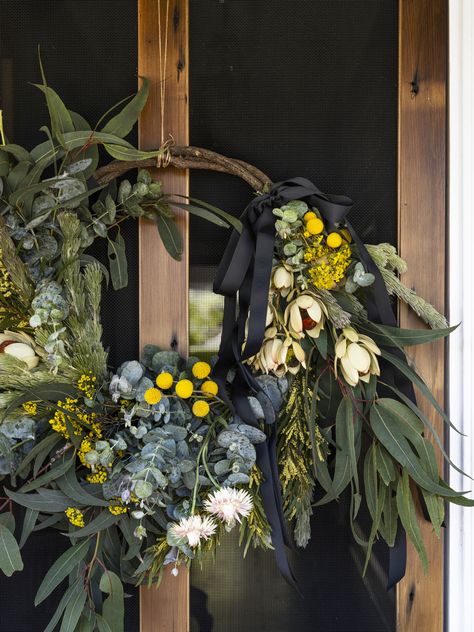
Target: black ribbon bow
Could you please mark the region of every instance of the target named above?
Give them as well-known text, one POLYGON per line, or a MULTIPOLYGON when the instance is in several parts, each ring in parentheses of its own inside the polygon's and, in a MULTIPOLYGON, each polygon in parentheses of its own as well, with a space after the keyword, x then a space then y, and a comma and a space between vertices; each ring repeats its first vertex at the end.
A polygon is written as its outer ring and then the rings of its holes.
MULTIPOLYGON (((273 185, 270 191, 253 199, 241 215, 242 233, 233 233, 220 263, 214 284, 214 292, 225 296, 222 338, 213 375, 222 395, 246 423, 256 426, 258 422, 248 400, 249 395, 262 396, 262 388, 243 361, 259 353, 264 337, 276 231, 273 210, 292 200, 303 200, 311 207, 317 208, 330 228, 345 219, 353 204, 352 200, 345 196, 325 194, 306 178, 293 178, 273 185), (231 371, 236 373, 229 385, 228 378, 231 371)), ((279 570, 287 581, 298 590, 297 584, 286 555, 285 546, 294 547, 287 530, 283 510, 276 454, 276 411, 269 412, 266 405, 266 442, 256 445, 258 465, 264 478, 260 488, 263 504, 271 529, 272 542, 279 570)), ((346 225, 351 234, 365 268, 375 276, 373 296, 369 306, 369 319, 382 324, 397 325, 381 274, 358 235, 346 220, 346 225)), ((395 544, 390 550, 388 588, 404 577, 406 561, 406 543, 404 529, 399 527, 395 544)), ((397 386, 414 401, 413 386, 399 375, 397 386)))

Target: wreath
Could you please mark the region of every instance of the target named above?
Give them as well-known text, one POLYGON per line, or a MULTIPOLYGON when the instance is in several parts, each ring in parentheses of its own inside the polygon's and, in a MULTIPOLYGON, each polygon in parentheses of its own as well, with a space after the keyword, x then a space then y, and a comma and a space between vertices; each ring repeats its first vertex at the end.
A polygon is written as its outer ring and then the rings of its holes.
POLYGON ((174 146, 170 141, 154 152, 139 151, 124 139, 133 128, 148 96, 148 81, 120 111, 92 129, 80 115, 70 111, 44 79, 41 85, 51 117, 46 141, 31 150, 4 141, 0 149, 0 331, 0 475, 10 478, 0 508, 0 567, 7 576, 23 568, 20 549, 33 532, 52 527, 69 537, 70 546, 49 569, 38 588, 34 604, 42 603, 65 580, 69 580, 47 632, 62 621, 61 630, 123 630, 124 585, 159 582, 167 565, 173 574, 215 548, 228 530, 239 529, 244 553, 252 545, 274 550, 281 573, 295 585, 284 545, 306 546, 310 538, 310 518, 320 505, 337 500, 347 488, 351 498, 348 519, 357 542, 366 549, 366 567, 375 539, 382 538, 396 555, 388 579, 393 585, 403 574, 405 533, 411 539, 426 569, 428 563, 415 510, 416 496, 421 499, 425 515, 439 536, 444 521, 444 501, 473 505, 461 492, 453 491, 440 475, 432 439, 451 463, 430 420, 415 402, 414 385, 447 423, 451 422, 404 354, 404 347, 434 341, 451 333, 444 317, 398 279, 407 267, 390 244, 364 245, 346 217, 352 203, 347 197, 326 195, 301 177, 275 184, 254 166, 204 149, 174 146), (234 231, 216 277, 215 290, 227 297, 219 356, 210 363, 148 344, 140 357, 110 369, 99 316, 103 279, 117 289, 127 284, 125 243, 120 228, 124 219, 143 217, 154 221, 170 256, 180 258, 180 237, 174 219, 174 206, 234 231), (170 166, 228 172, 245 180, 257 194, 239 220, 213 205, 167 194, 145 168, 170 166), (411 330, 397 328, 389 296, 405 301, 431 328, 411 330), (107 239, 109 266, 96 261, 87 251, 96 239, 107 239), (373 520, 370 533, 364 534, 356 520, 363 502, 373 520), (14 504, 24 508, 21 529, 15 529, 14 504), (139 168, 133 183, 124 175, 139 168), (107 154, 115 160, 99 167, 107 154))

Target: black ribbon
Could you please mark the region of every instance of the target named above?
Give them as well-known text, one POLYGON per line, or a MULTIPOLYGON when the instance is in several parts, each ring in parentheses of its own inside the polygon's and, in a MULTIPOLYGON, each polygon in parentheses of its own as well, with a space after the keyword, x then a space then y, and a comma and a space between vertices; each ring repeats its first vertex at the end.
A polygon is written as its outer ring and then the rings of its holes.
MULTIPOLYGON (((257 426, 258 422, 247 399, 250 394, 262 396, 262 389, 252 373, 243 362, 258 353, 263 343, 276 230, 273 210, 292 200, 303 200, 310 206, 318 209, 328 226, 332 227, 345 220, 366 270, 374 275, 373 295, 369 303, 369 317, 372 321, 393 326, 397 324, 382 276, 354 229, 345 219, 353 204, 349 197, 325 194, 306 178, 293 178, 273 185, 268 193, 258 196, 250 202, 241 217, 242 233, 233 233, 219 266, 214 284, 214 291, 225 297, 222 339, 213 375, 222 395, 246 423, 257 426), (229 385, 229 373, 235 371, 235 375, 229 385)), ((277 564, 284 578, 298 590, 285 550, 285 545, 293 549, 284 518, 276 454, 276 418, 278 411, 272 411, 266 419, 266 442, 257 445, 257 462, 264 478, 260 491, 265 511, 270 525, 277 564)), ((406 539, 403 529, 399 528, 395 544, 390 553, 388 588, 392 587, 404 576, 406 563, 406 539)), ((397 387, 415 402, 412 383, 397 375, 397 387)))

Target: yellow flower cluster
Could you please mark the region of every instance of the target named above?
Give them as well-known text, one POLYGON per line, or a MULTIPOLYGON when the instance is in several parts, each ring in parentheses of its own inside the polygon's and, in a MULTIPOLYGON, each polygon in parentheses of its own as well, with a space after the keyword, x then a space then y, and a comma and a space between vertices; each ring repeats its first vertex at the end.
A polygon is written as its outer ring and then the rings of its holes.
POLYGON ((74 435, 79 436, 83 433, 83 427, 78 420, 91 427, 91 431, 88 435, 97 438, 102 438, 102 429, 100 424, 96 420, 96 413, 92 413, 84 412, 82 408, 78 405, 78 399, 68 398, 64 401, 58 401, 57 405, 60 410, 56 410, 53 416, 49 421, 52 429, 62 435, 66 439, 70 438, 66 421, 69 421, 73 429, 74 435), (67 415, 68 411, 71 415, 67 415))
POLYGON ((85 523, 84 520, 84 516, 82 511, 76 508, 68 507, 65 511, 66 516, 71 524, 78 527, 84 527, 85 523))
POLYGON ((10 276, 2 261, 2 252, 0 248, 0 292, 3 296, 3 298, 7 298, 11 297, 15 289, 15 287, 11 280, 10 276))
MULTIPOLYGON (((152 387, 146 390, 144 394, 145 402, 150 405, 154 405, 159 403, 164 395, 160 389, 165 391, 171 389, 174 383, 173 375, 168 372, 161 372, 156 379, 156 384, 158 388, 152 387)), ((175 394, 182 399, 188 399, 192 397, 194 392, 194 386, 192 381, 188 379, 179 379, 174 386, 175 394)), ((211 367, 207 362, 197 361, 192 368, 192 373, 195 378, 199 380, 204 380, 210 375, 211 367)), ((210 407, 207 401, 197 400, 192 407, 193 414, 198 417, 205 417, 210 411, 210 407)), ((201 391, 208 396, 216 396, 218 391, 218 386, 213 380, 205 380, 201 386, 201 391)))
POLYGON ((86 480, 90 483, 95 484, 102 484, 107 481, 108 475, 107 470, 101 466, 96 466, 95 471, 91 473, 86 476, 86 480))
POLYGON ((37 403, 33 401, 27 401, 29 402, 24 402, 22 406, 24 411, 28 414, 33 416, 37 414, 37 403))
POLYGON ((96 383, 96 377, 91 373, 81 375, 78 381, 77 385, 79 390, 82 391, 87 399, 93 399, 95 393, 96 383))
POLYGON ((110 505, 108 508, 109 512, 113 515, 118 515, 122 514, 127 513, 127 507, 126 507, 122 505, 118 504, 116 505, 110 505))
POLYGON ((304 254, 304 261, 309 264, 308 273, 311 280, 315 287, 321 289, 332 289, 336 283, 342 280, 347 269, 350 263, 351 255, 351 250, 347 242, 341 241, 341 245, 335 248, 325 243, 323 234, 319 234, 311 239, 306 248, 304 254))

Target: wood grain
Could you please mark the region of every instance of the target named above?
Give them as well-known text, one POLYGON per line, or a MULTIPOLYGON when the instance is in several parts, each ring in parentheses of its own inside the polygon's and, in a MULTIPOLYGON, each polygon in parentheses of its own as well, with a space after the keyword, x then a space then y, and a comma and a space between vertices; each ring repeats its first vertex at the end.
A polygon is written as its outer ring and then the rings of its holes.
MULTIPOLYGON (((446 153, 447 131, 446 95, 447 77, 447 0, 400 0, 399 112, 399 245, 401 256, 408 262, 409 270, 403 277, 404 282, 432 303, 442 313, 445 307, 446 181, 446 153)), ((397 601, 397 625, 400 632, 441 632, 443 628, 443 544, 432 532, 431 525, 418 513, 430 564, 429 574, 425 576, 416 552, 409 544, 406 576, 398 586, 397 601)), ((410 349, 409 354, 439 402, 443 405, 444 393, 444 343, 438 343, 410 349)), ((442 438, 444 424, 418 393, 419 402, 442 438)), ((415 315, 402 306, 400 310, 400 323, 402 327, 422 327, 415 315)), ((440 467, 442 467, 441 455, 437 449, 440 467)))
MULTIPOLYGON (((141 149, 154 149, 165 139, 161 138, 161 119, 160 86, 164 80, 166 86, 164 118, 165 137, 171 133, 177 144, 188 146, 188 0, 169 0, 167 62, 166 69, 160 70, 159 55, 159 31, 158 10, 161 11, 162 40, 164 45, 164 30, 167 0, 138 0, 138 45, 139 75, 150 79, 150 97, 140 120, 139 136, 141 149)), ((173 348, 186 356, 188 349, 188 220, 186 212, 180 212, 178 220, 184 243, 184 251, 181 262, 173 261, 162 246, 155 224, 141 220, 139 228, 139 258, 140 282, 139 297, 140 319, 140 345, 155 343, 166 349, 173 348)), ((186 570, 181 570, 176 578, 167 571, 159 588, 140 588, 140 632, 186 632, 189 628, 189 579, 186 570)), ((187 171, 169 168, 158 173, 166 192, 187 195, 189 183, 187 171)))

